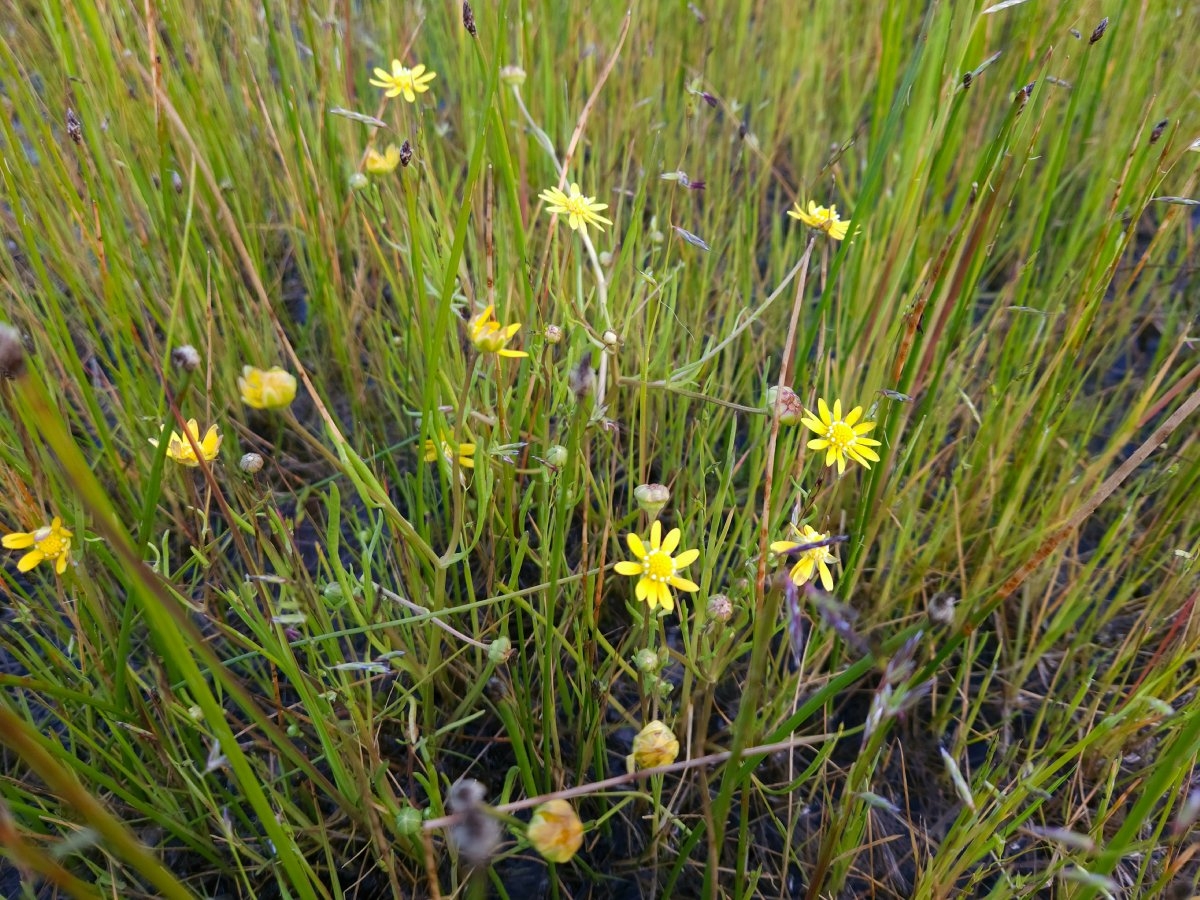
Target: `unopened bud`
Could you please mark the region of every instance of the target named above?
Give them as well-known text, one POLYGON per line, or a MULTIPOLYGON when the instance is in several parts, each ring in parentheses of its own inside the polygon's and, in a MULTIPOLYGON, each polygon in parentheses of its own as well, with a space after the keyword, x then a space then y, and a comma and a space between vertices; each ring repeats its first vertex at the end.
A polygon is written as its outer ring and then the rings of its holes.
POLYGON ((411 806, 405 806, 399 810, 395 817, 396 830, 399 834, 407 836, 414 836, 420 833, 422 829, 423 817, 421 811, 411 806))
POLYGON ((644 727, 634 739, 630 761, 641 769, 657 767, 673 763, 679 753, 679 742, 671 730, 661 720, 654 720, 644 727))
POLYGON ((353 191, 360 191, 366 188, 370 183, 368 177, 364 174, 360 172, 355 172, 348 177, 348 187, 353 191))
POLYGON ((799 424, 804 416, 804 409, 803 404, 793 390, 786 386, 782 388, 773 386, 767 390, 766 401, 768 410, 777 410, 780 424, 791 426, 799 424))
POLYGON ((612 330, 607 330, 602 334, 601 339, 607 351, 614 352, 620 347, 621 340, 618 334, 612 330))
POLYGON ((512 646, 511 641, 508 637, 502 636, 492 641, 488 648, 488 654, 489 660, 492 664, 499 665, 507 661, 512 652, 512 646))
POLYGON ((250 452, 243 455, 239 461, 239 468, 244 472, 248 474, 254 474, 258 472, 263 468, 264 460, 260 454, 254 452, 250 452))
POLYGON ((645 512, 650 519, 655 520, 670 499, 670 490, 662 484, 642 484, 635 488, 634 496, 641 510, 645 512))
POLYGON ((521 86, 525 81, 527 76, 525 70, 516 65, 508 65, 501 68, 499 75, 501 81, 511 86, 521 86))
POLYGON ((196 371, 199 367, 201 362, 201 358, 199 353, 193 345, 181 345, 171 352, 171 361, 174 366, 186 372, 191 372, 196 371))
POLYGON ((546 463, 557 468, 562 467, 567 462, 569 454, 567 448, 558 444, 549 446, 546 455, 546 463))
POLYGON ((660 659, 658 653, 649 648, 642 648, 634 657, 634 661, 635 665, 640 672, 647 673, 652 673, 657 672, 660 667, 660 659))
POLYGON ((563 340, 564 334, 562 327, 552 324, 545 326, 543 334, 546 341, 550 344, 558 344, 563 340))

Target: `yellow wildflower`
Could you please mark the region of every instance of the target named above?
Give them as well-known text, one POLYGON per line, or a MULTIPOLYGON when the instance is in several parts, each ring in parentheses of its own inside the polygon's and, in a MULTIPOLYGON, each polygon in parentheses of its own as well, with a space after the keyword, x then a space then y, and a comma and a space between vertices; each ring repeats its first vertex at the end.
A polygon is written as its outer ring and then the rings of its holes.
POLYGON ((599 211, 607 209, 609 204, 595 202, 595 198, 584 196, 577 183, 570 183, 568 194, 556 187, 550 188, 542 191, 538 198, 549 204, 546 211, 552 214, 567 215, 570 229, 575 230, 592 225, 603 231, 603 225, 611 225, 612 221, 599 215, 599 211))
POLYGON ((482 352, 495 353, 503 357, 515 358, 528 356, 527 352, 507 349, 506 344, 521 328, 520 322, 504 326, 496 319, 493 305, 489 305, 483 312, 471 318, 468 324, 468 331, 471 342, 482 352))
POLYGON ((55 516, 49 525, 45 525, 32 532, 14 532, 4 536, 0 542, 7 549, 28 549, 27 553, 18 561, 17 567, 19 572, 27 572, 43 561, 54 561, 57 574, 63 574, 67 566, 71 544, 72 532, 62 527, 61 519, 55 516))
MULTIPOLYGON (((831 554, 828 545, 800 551, 798 560, 790 571, 789 576, 796 586, 800 586, 816 578, 819 572, 821 584, 826 591, 833 591, 833 579, 828 564, 838 562, 837 557, 831 554)), ((817 531, 808 524, 801 529, 794 529, 797 539, 772 542, 769 549, 776 553, 785 554, 802 545, 816 543, 827 540, 831 535, 817 531)))
POLYGON ((801 423, 822 437, 809 441, 807 446, 814 450, 826 450, 826 467, 837 463, 839 476, 844 473, 847 457, 870 469, 870 461, 879 461, 880 457, 870 447, 880 446, 880 442, 863 436, 873 430, 877 426, 872 422, 857 423, 862 413, 862 406, 856 407, 843 419, 840 399, 835 401, 832 414, 824 399, 818 399, 818 416, 809 411, 801 423))
POLYGON ((567 863, 580 848, 583 840, 583 825, 571 804, 564 799, 555 799, 539 805, 535 810, 527 830, 527 837, 532 847, 548 861, 556 863, 567 863))
POLYGON ((297 389, 297 380, 293 375, 279 367, 263 370, 248 365, 243 367, 242 374, 237 381, 241 398, 245 404, 256 409, 285 408, 294 400, 297 389))
MULTIPOLYGON (((188 419, 186 427, 186 431, 199 447, 201 455, 205 461, 212 461, 217 457, 222 438, 215 424, 209 427, 201 440, 198 423, 195 419, 188 419)), ((195 468, 200 463, 189 440, 172 430, 170 436, 166 453, 171 458, 182 465, 195 468)), ((156 447, 160 444, 158 440, 151 438, 150 443, 156 447)))
POLYGON ((381 154, 373 148, 368 148, 365 161, 365 167, 367 172, 373 175, 386 175, 392 173, 400 163, 401 157, 401 151, 393 144, 389 144, 385 152, 381 154))
POLYGON ((457 443, 457 453, 449 435, 442 431, 440 441, 436 443, 431 439, 425 439, 423 460, 428 463, 437 460, 439 455, 448 463, 452 465, 457 454, 459 465, 464 468, 473 468, 475 464, 473 457, 476 451, 476 445, 472 443, 457 443))
POLYGON ((637 768, 645 769, 668 765, 676 760, 679 750, 679 742, 671 730, 661 720, 654 720, 646 725, 634 738, 630 758, 637 768))
POLYGON ((823 231, 835 240, 843 240, 847 233, 849 221, 840 219, 834 206, 829 207, 819 206, 813 201, 808 202, 807 212, 801 207, 800 202, 796 201, 794 208, 786 212, 789 216, 796 219, 813 228, 823 231))
POLYGON ((615 568, 619 574, 638 577, 635 593, 637 600, 647 602, 653 611, 660 603, 668 613, 674 609, 674 599, 671 587, 688 592, 698 591, 700 586, 689 580, 678 576, 677 572, 695 561, 701 553, 698 549, 687 550, 673 557, 672 553, 678 547, 681 537, 681 529, 673 528, 663 540, 661 533, 661 523, 656 520, 651 524, 650 544, 648 548, 637 534, 631 533, 627 535, 628 548, 638 560, 617 562, 615 568))
POLYGON ((385 96, 390 98, 402 95, 407 102, 415 102, 417 94, 427 92, 429 83, 437 76, 432 70, 427 73, 425 65, 417 65, 410 69, 404 66, 399 60, 393 59, 391 73, 382 68, 374 68, 375 78, 370 80, 370 84, 386 89, 385 96))

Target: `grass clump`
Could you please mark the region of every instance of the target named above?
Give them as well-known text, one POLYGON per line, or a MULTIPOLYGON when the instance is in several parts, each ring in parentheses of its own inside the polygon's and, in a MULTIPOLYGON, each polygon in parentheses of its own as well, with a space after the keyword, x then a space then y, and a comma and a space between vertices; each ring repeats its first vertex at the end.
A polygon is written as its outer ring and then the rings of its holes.
POLYGON ((0 39, 3 327, 0 331, 0 453, 5 601, 0 624, 0 883, 10 896, 697 896, 710 897, 1189 896, 1196 892, 1198 491, 1195 269, 1200 132, 1191 59, 1200 24, 1170 4, 827 3, 806 10, 732 0, 616 6, 561 3, 264 5, 175 0, 138 8, 52 2, 11 15, 0 39))

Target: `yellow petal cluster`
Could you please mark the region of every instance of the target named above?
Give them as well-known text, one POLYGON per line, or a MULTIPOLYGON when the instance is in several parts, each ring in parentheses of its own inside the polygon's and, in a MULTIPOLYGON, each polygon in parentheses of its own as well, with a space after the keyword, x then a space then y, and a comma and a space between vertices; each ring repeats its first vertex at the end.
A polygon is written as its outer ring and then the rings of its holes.
POLYGON ((834 206, 826 207, 820 206, 813 201, 809 201, 807 210, 803 209, 798 200, 792 209, 788 210, 787 214, 809 226, 824 232, 832 238, 839 241, 843 240, 847 233, 849 221, 840 219, 834 206))
POLYGON ((556 187, 550 188, 542 191, 538 198, 548 204, 546 211, 552 214, 565 215, 572 230, 585 229, 587 225, 593 225, 603 232, 603 225, 611 225, 612 221, 598 214, 608 208, 608 204, 596 202, 594 197, 583 196, 578 183, 570 183, 568 193, 556 187))
POLYGON ((55 516, 50 523, 39 528, 32 532, 14 532, 4 536, 0 541, 6 549, 28 549, 27 553, 23 555, 17 564, 18 571, 23 572, 29 571, 44 561, 54 562, 55 571, 60 575, 64 573, 69 559, 69 554, 73 533, 62 526, 61 519, 55 516))
POLYGON ((668 765, 676 760, 679 750, 679 742, 669 727, 659 720, 653 720, 644 727, 633 740, 631 758, 638 768, 645 769, 668 765))
POLYGON ((807 411, 807 416, 801 423, 818 434, 818 438, 809 441, 807 445, 809 449, 826 451, 825 466, 837 464, 839 476, 844 473, 847 457, 869 469, 871 461, 878 461, 880 457, 871 447, 880 446, 880 442, 864 436, 876 427, 875 422, 858 422, 863 411, 861 406, 855 407, 843 419, 841 401, 835 400, 832 412, 824 399, 818 399, 818 414, 807 411))
POLYGON ((243 367, 242 374, 237 381, 240 394, 244 403, 253 408, 260 409, 282 408, 291 404, 295 397, 297 389, 297 380, 292 374, 279 367, 263 370, 248 365, 243 367))
MULTIPOLYGON (((202 457, 206 461, 212 461, 217 457, 222 440, 216 425, 210 426, 202 439, 196 419, 188 419, 186 426, 186 431, 198 446, 202 457)), ((199 466, 199 460, 189 440, 172 430, 167 445, 167 456, 184 466, 195 467, 199 466)), ((160 444, 157 439, 151 438, 150 443, 156 447, 160 444)))
POLYGON ((456 457, 460 466, 464 468, 473 468, 475 464, 473 457, 476 451, 476 445, 472 443, 454 443, 450 435, 443 431, 440 435, 440 439, 437 443, 432 439, 425 439, 423 459, 427 463, 434 462, 441 456, 446 462, 452 465, 456 457))
POLYGON ((436 77, 436 73, 426 70, 425 66, 420 64, 410 68, 405 67, 399 60, 393 59, 390 72, 382 68, 375 68, 373 73, 376 77, 370 80, 370 84, 385 89, 385 96, 391 98, 402 95, 407 102, 412 103, 416 101, 416 95, 428 91, 428 83, 436 77))
POLYGON ((527 352, 509 349, 505 346, 521 328, 520 322, 504 326, 496 319, 494 305, 489 305, 483 312, 471 318, 468 324, 468 334, 471 341, 481 352, 494 353, 502 357, 518 358, 528 356, 527 352))
POLYGON ((367 172, 373 175, 388 175, 396 169, 401 160, 401 151, 393 144, 389 144, 385 152, 381 153, 373 148, 368 148, 365 160, 365 167, 367 172))
POLYGON ((634 592, 638 600, 647 602, 652 610, 661 604, 669 613, 674 608, 674 598, 671 588, 689 592, 699 591, 699 585, 678 575, 679 570, 694 562, 701 555, 698 549, 687 550, 676 556, 671 556, 681 541, 681 530, 675 527, 663 539, 661 523, 656 519, 651 526, 649 548, 636 533, 628 533, 626 540, 630 551, 637 559, 616 563, 615 570, 620 574, 639 578, 634 592))
MULTIPOLYGON (((795 585, 800 586, 819 576, 823 587, 826 591, 833 591, 833 578, 828 564, 838 563, 837 557, 831 554, 827 545, 800 551, 798 560, 789 572, 789 576, 795 585)), ((796 540, 775 541, 769 546, 772 552, 784 554, 802 546, 828 540, 830 534, 817 531, 809 525, 805 525, 800 529, 796 529, 796 540)))
POLYGON ((556 863, 567 863, 581 847, 583 839, 583 825, 571 804, 564 799, 555 799, 542 804, 536 808, 527 830, 527 837, 532 847, 548 861, 556 863))

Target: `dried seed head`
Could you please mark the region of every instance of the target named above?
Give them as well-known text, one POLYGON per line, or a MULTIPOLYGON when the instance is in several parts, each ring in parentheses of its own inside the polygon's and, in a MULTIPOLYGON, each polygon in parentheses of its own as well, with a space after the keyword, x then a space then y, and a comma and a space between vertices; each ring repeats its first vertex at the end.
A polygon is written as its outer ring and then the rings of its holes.
POLYGON ((473 37, 477 37, 477 31, 474 13, 468 0, 464 0, 462 8, 462 17, 464 26, 468 32, 473 37))
POLYGON ((619 335, 614 330, 607 330, 600 336, 606 350, 610 352, 615 352, 620 347, 621 339, 619 335))
POLYGON ((570 389, 578 401, 594 391, 596 382, 596 370, 591 366, 589 357, 584 356, 570 374, 569 381, 570 389))
POLYGON ((1153 127, 1150 137, 1150 143, 1153 144, 1159 140, 1169 124, 1169 119, 1163 119, 1153 127))
POLYGON ((186 372, 194 372, 200 367, 201 359, 200 354, 193 345, 182 345, 174 349, 171 354, 171 361, 174 366, 179 369, 186 372))
POLYGON ((1095 44, 1102 38, 1106 31, 1109 23, 1109 18, 1105 16, 1092 32, 1089 41, 1089 45, 1095 44))
POLYGON ((450 787, 447 797, 447 806, 459 819, 449 829, 451 839, 467 862, 473 866, 484 865, 490 860, 501 839, 500 824, 491 817, 482 801, 487 792, 484 786, 475 779, 461 779, 450 787))
POLYGON ((66 122, 67 134, 74 143, 78 145, 82 143, 82 124, 72 107, 68 107, 66 111, 66 122))
POLYGON ((953 626, 955 618, 955 606, 958 600, 952 594, 940 592, 931 597, 927 604, 927 613, 932 623, 948 626, 953 626))
POLYGON ((407 167, 410 163, 412 159, 414 151, 410 141, 406 139, 403 142, 400 149, 400 161, 402 166, 407 167))
POLYGON ((16 379, 24 375, 26 363, 26 351, 19 331, 9 324, 0 322, 0 379, 16 379))
POLYGON ((733 614, 733 605, 729 597, 723 594, 714 594, 709 599, 707 603, 706 609, 708 616, 712 619, 722 623, 728 622, 733 614))

